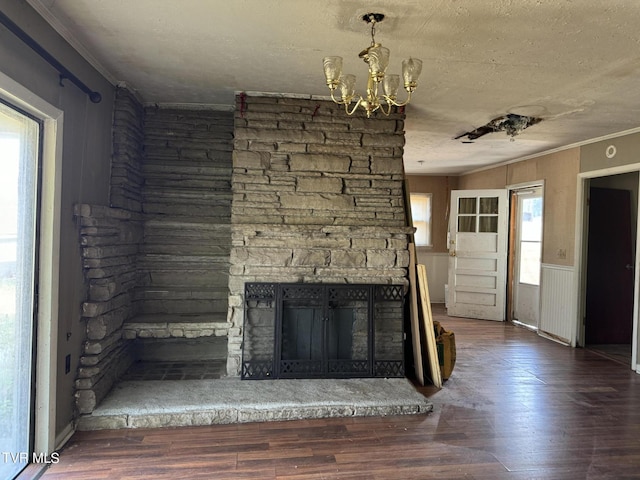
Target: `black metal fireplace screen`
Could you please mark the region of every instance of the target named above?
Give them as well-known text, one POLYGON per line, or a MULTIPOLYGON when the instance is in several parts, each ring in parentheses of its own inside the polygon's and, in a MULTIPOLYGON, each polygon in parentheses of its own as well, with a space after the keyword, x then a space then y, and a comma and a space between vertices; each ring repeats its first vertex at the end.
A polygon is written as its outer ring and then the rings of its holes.
POLYGON ((243 354, 241 379, 305 378, 404 377, 404 287, 400 285, 335 284, 245 283, 245 313, 243 335, 243 354))

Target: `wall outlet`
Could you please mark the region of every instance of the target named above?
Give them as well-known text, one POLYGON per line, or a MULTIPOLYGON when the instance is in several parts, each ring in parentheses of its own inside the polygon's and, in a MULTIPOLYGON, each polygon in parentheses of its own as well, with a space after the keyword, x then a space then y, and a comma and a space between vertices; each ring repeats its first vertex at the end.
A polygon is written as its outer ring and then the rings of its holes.
POLYGON ((70 373, 71 369, 71 357, 69 353, 65 358, 65 374, 66 374, 70 373))

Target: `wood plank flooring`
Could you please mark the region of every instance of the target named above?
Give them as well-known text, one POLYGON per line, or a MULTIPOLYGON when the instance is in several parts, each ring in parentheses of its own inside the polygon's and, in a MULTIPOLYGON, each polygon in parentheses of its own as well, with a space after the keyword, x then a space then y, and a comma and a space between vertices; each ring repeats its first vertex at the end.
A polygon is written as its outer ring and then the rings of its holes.
POLYGON ((456 334, 457 362, 452 375, 441 391, 429 386, 419 389, 434 402, 434 412, 428 415, 375 418, 351 418, 146 430, 76 432, 61 453, 60 462, 50 467, 41 478, 54 479, 248 479, 309 480, 332 479, 366 480, 445 479, 511 479, 640 479, 640 376, 621 364, 586 350, 566 347, 509 324, 445 317, 441 307, 434 306, 434 318, 456 334))

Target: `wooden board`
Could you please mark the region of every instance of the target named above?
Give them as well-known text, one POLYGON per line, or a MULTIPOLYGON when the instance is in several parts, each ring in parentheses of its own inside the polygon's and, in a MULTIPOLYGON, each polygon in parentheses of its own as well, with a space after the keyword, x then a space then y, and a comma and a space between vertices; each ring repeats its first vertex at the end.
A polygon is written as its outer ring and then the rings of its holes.
POLYGON ((414 366, 415 370, 416 379, 420 385, 424 385, 424 377, 419 319, 418 300, 416 273, 416 257, 415 244, 409 242, 409 252, 410 256, 409 275, 410 303, 411 336, 412 340, 414 366))
POLYGON ((442 378, 438 358, 431 305, 428 287, 427 274, 425 265, 417 264, 417 271, 418 283, 420 294, 422 317, 426 340, 426 352, 428 359, 429 367, 433 384, 438 388, 442 388, 442 378))

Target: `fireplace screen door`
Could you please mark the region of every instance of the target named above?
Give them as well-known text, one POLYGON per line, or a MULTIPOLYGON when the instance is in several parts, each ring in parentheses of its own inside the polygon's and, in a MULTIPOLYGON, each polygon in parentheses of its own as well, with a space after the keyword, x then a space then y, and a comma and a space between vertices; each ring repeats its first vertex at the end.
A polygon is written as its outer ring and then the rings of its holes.
POLYGON ((327 378, 387 376, 403 376, 403 287, 394 285, 263 284, 249 283, 245 287, 245 317, 242 378, 327 378))
POLYGON ((305 286, 292 285, 283 288, 280 299, 281 311, 281 322, 276 321, 276 330, 281 332, 280 351, 275 353, 280 359, 280 376, 306 376, 361 375, 368 376, 370 363, 368 344, 370 339, 368 316, 370 295, 367 287, 338 289, 315 285, 305 286))

